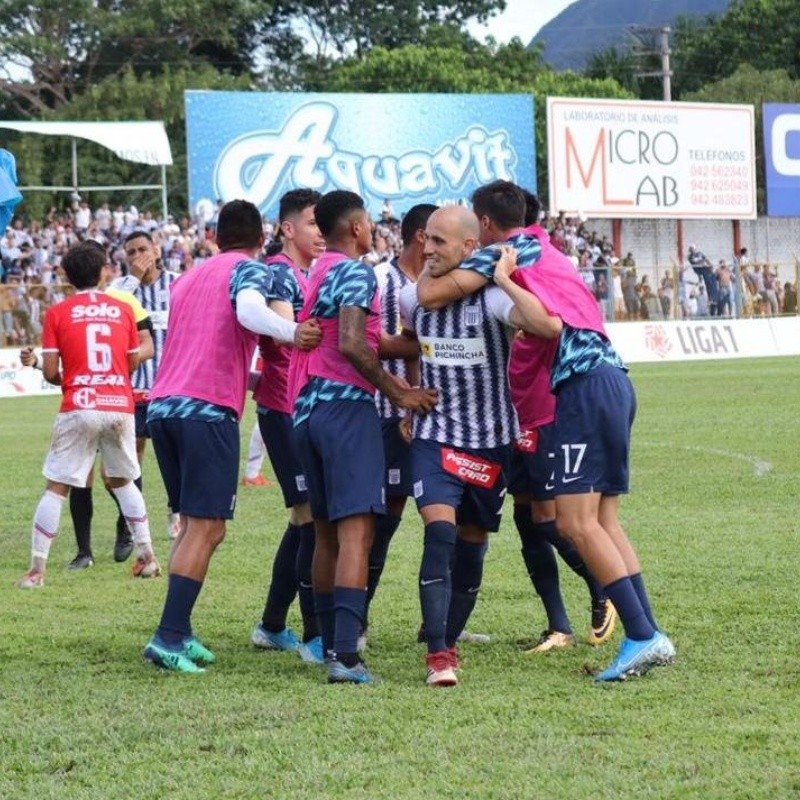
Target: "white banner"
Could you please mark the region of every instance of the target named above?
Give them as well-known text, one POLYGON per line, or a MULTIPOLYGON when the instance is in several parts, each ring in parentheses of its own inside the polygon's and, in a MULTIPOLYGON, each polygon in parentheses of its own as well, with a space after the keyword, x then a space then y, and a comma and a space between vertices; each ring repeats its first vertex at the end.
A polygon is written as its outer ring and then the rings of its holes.
POLYGON ((755 219, 757 215, 753 106, 557 98, 547 100, 548 158, 550 209, 553 214, 563 211, 603 218, 642 217, 755 219))
POLYGON ((49 121, 0 121, 0 127, 43 135, 56 135, 87 139, 110 149, 121 159, 151 165, 172 165, 171 150, 164 123, 160 121, 67 122, 49 121))
POLYGON ((686 361, 800 355, 800 316, 750 319, 745 320, 707 319, 687 321, 637 322, 610 323, 606 326, 610 339, 624 361, 631 363, 641 362, 686 361))
POLYGON ((60 394, 60 387, 51 385, 44 380, 41 371, 22 366, 19 359, 19 348, 13 349, 0 349, 0 398, 7 397, 17 397, 29 395, 41 395, 60 394))

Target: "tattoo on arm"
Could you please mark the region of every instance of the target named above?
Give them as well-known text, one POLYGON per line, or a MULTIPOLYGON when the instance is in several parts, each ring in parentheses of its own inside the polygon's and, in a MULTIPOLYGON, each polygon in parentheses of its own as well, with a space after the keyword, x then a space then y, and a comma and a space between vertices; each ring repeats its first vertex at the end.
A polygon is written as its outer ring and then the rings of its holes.
POLYGON ((364 309, 357 307, 341 307, 339 315, 339 348, 342 353, 360 374, 379 390, 391 398, 396 396, 398 388, 389 375, 381 366, 378 356, 368 345, 366 339, 366 327, 367 313, 364 309))

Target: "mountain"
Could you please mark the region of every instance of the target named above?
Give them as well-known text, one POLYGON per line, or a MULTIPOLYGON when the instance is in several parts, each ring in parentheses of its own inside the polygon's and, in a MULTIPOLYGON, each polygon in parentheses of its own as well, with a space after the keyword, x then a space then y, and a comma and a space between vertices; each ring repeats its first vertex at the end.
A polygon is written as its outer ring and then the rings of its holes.
POLYGON ((628 39, 627 28, 632 25, 657 26, 672 26, 678 16, 701 16, 723 12, 730 4, 730 0, 577 0, 542 28, 530 44, 544 42, 543 59, 556 70, 572 69, 580 72, 594 53, 615 45, 624 45, 628 39))

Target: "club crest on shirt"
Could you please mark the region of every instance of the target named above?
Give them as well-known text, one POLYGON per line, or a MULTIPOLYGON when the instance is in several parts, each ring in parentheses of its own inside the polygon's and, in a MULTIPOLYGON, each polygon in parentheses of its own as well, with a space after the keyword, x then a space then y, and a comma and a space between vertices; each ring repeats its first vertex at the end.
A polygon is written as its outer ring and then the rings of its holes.
POLYGON ((475 327, 480 325, 482 321, 482 316, 481 307, 478 305, 468 305, 463 308, 462 317, 463 324, 467 327, 475 327))

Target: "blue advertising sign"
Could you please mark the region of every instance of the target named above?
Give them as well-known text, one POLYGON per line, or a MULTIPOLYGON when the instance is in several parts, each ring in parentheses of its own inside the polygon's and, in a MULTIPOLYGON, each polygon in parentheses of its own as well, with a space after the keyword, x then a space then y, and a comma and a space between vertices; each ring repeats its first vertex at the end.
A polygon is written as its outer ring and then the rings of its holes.
POLYGON ((370 210, 377 214, 387 199, 398 214, 419 202, 450 203, 467 200, 476 187, 496 179, 512 180, 536 192, 533 97, 526 95, 365 94, 264 93, 192 91, 185 93, 190 204, 197 214, 210 216, 219 200, 246 199, 256 204, 267 217, 276 218, 280 196, 292 188, 305 187, 324 192, 341 188, 361 194, 370 210))
POLYGON ((763 104, 763 114, 767 212, 769 216, 800 216, 800 104, 763 104))

